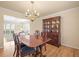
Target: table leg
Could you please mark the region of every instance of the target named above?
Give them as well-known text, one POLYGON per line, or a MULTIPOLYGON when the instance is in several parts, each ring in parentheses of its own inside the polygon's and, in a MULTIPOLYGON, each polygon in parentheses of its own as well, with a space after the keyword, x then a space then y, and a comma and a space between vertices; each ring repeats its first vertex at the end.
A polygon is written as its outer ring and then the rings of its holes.
POLYGON ((42 50, 43 46, 41 45, 39 46, 40 50, 40 57, 45 57, 47 55, 43 55, 42 50))
POLYGON ((40 56, 41 57, 45 57, 45 55, 43 55, 42 50, 43 46, 41 45, 37 47, 35 56, 36 58, 39 54, 40 56))
POLYGON ((37 57, 39 53, 39 47, 36 47, 36 50, 35 57, 37 57))

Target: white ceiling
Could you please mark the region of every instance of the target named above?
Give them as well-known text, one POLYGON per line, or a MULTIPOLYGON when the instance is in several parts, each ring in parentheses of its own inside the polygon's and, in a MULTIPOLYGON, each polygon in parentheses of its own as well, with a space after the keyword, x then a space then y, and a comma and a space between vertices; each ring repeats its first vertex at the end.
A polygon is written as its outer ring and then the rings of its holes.
MULTIPOLYGON (((79 1, 35 1, 34 6, 36 9, 40 14, 40 16, 48 15, 49 14, 61 11, 71 8, 78 7, 79 5, 79 1)), ((26 9, 30 7, 29 3, 30 5, 30 2, 28 1, 0 1, 0 7, 2 7, 10 9, 15 11, 20 12, 24 14, 25 14, 26 9)))

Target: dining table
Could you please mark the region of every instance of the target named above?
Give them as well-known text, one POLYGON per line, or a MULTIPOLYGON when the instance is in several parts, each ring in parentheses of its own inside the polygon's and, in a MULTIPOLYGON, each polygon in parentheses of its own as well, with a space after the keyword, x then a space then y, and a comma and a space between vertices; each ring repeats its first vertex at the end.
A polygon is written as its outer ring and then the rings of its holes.
POLYGON ((19 41, 28 46, 29 47, 34 48, 39 47, 40 49, 40 55, 43 56, 44 56, 42 52, 42 45, 43 45, 50 41, 51 39, 50 38, 44 39, 43 38, 41 35, 37 37, 34 35, 27 35, 25 36, 21 36, 19 37, 19 41))

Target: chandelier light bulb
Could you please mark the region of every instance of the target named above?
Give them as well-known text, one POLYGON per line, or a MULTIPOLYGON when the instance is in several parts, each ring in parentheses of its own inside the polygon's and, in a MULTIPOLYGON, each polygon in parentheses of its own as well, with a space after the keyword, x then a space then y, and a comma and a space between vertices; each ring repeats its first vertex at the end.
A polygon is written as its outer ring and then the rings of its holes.
POLYGON ((27 10, 26 13, 26 17, 32 21, 34 21, 39 15, 39 14, 35 8, 33 6, 34 6, 33 3, 34 5, 34 1, 31 1, 32 6, 33 5, 32 7, 31 5, 32 9, 30 9, 30 6, 27 10))
POLYGON ((34 9, 34 13, 37 13, 36 9, 35 11, 34 9))
POLYGON ((27 9, 27 12, 29 12, 29 9, 27 9))
POLYGON ((28 16, 33 16, 31 14, 28 16))
POLYGON ((37 16, 39 16, 39 13, 37 13, 37 16))

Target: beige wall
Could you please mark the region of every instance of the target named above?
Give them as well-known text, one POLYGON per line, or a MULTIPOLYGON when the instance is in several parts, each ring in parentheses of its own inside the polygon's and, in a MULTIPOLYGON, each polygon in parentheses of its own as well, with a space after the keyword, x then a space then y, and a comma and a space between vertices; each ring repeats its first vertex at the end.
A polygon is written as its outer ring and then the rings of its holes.
POLYGON ((4 22, 3 15, 7 15, 14 16, 20 18, 24 18, 24 15, 18 12, 17 12, 7 9, 0 7, 0 48, 3 48, 4 44, 3 46, 4 42, 3 40, 4 36, 4 32, 3 34, 4 27, 3 29, 4 25, 4 22))
POLYGON ((42 17, 38 18, 36 21, 35 20, 31 26, 32 32, 31 30, 31 34, 35 32, 34 31, 38 29, 38 30, 42 31, 42 19, 56 16, 61 16, 61 41, 62 45, 63 45, 74 48, 78 48, 79 50, 79 7, 75 8, 74 8, 63 11, 59 12, 49 15, 42 17))
POLYGON ((3 24, 4 24, 2 19, 3 19, 2 15, 0 13, 0 48, 4 47, 3 46, 3 24))
POLYGON ((34 34, 35 30, 43 31, 42 30, 42 19, 37 19, 33 22, 31 22, 30 26, 31 32, 30 30, 31 34, 34 34))

